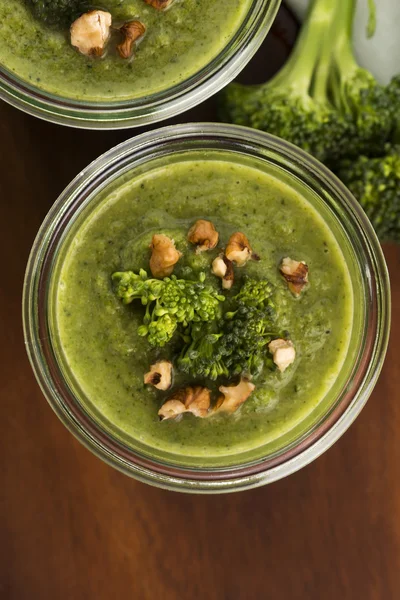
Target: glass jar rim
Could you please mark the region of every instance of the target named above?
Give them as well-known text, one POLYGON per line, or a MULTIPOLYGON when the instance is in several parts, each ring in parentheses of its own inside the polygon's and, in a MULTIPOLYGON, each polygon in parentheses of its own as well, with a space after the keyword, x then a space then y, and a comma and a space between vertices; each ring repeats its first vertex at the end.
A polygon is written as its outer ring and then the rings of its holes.
POLYGON ((28 355, 39 385, 50 404, 64 424, 80 441, 100 458, 125 473, 145 482, 169 489, 206 493, 236 491, 262 485, 279 479, 303 467, 329 448, 347 429, 364 406, 375 384, 382 366, 388 342, 390 326, 390 286, 385 260, 376 234, 359 204, 337 178, 317 160, 291 144, 266 133, 238 126, 206 123, 165 127, 151 131, 126 141, 100 156, 76 177, 58 198, 43 222, 32 248, 25 275, 23 306, 24 335, 28 355), (365 252, 366 267, 369 273, 371 316, 368 326, 368 340, 354 377, 357 386, 345 395, 336 408, 304 439, 275 458, 264 458, 248 465, 219 468, 189 468, 166 465, 138 454, 104 433, 93 421, 66 398, 63 382, 52 370, 46 319, 46 302, 51 256, 57 247, 57 223, 62 215, 68 219, 74 215, 70 205, 75 197, 86 198, 96 189, 100 181, 110 181, 127 163, 132 167, 136 161, 154 157, 154 148, 167 147, 178 141, 183 143, 197 141, 200 148, 206 148, 209 140, 233 142, 245 152, 251 152, 252 143, 270 152, 270 156, 281 154, 287 161, 297 161, 305 171, 332 193, 346 210, 353 223, 365 252))
POLYGON ((0 65, 0 98, 27 113, 50 122, 85 129, 121 129, 142 126, 170 118, 194 107, 219 91, 234 79, 249 61, 258 49, 265 38, 273 22, 282 0, 253 0, 245 19, 238 30, 219 54, 199 71, 173 87, 142 98, 111 103, 78 101, 70 100, 44 91, 22 80, 16 75, 0 65))

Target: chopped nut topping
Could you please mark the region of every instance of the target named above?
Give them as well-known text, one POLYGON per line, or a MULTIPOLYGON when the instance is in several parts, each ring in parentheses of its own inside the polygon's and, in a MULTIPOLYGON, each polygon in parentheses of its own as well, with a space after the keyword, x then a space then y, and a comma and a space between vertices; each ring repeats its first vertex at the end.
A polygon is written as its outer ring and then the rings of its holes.
POLYGON ((275 339, 268 344, 268 348, 273 356, 273 360, 277 367, 281 372, 284 372, 288 366, 289 366, 294 362, 296 354, 293 344, 290 340, 279 339, 275 339))
POLYGON ((133 52, 135 42, 145 34, 146 28, 144 24, 139 21, 136 20, 125 23, 119 30, 124 37, 124 41, 116 47, 122 59, 123 58, 126 59, 131 57, 133 52))
POLYGON ((183 413, 186 412, 186 407, 180 400, 167 400, 161 407, 158 412, 159 417, 163 420, 174 418, 183 413))
POLYGON ((219 235, 214 226, 212 222, 205 220, 200 219, 196 221, 194 225, 190 229, 188 233, 188 240, 193 244, 197 245, 196 252, 199 253, 213 248, 218 244, 219 235))
POLYGON ((112 15, 108 12, 97 10, 93 10, 82 15, 72 23, 70 30, 71 42, 72 46, 76 47, 82 54, 90 56, 102 56, 103 53, 110 36, 110 30, 112 22, 112 15))
POLYGON ((170 6, 174 0, 145 0, 146 3, 155 8, 159 10, 164 10, 170 6))
POLYGON ((231 386, 220 386, 218 390, 222 393, 218 400, 215 408, 215 412, 220 411, 231 413, 235 412, 249 397, 255 388, 255 385, 246 379, 242 378, 239 384, 231 386))
MULTIPOLYGON (((249 259, 253 257, 253 253, 251 247, 247 238, 242 232, 236 232, 232 234, 228 242, 225 252, 225 256, 231 261, 235 262, 238 267, 242 267, 247 263, 249 259)), ((254 260, 259 260, 258 256, 254 254, 254 260)))
POLYGON ((212 270, 213 274, 222 279, 225 275, 227 271, 227 266, 224 260, 223 261, 223 256, 217 256, 212 263, 212 270))
POLYGON ((165 360, 163 360, 151 365, 149 372, 145 374, 144 379, 144 384, 150 384, 159 389, 164 391, 170 388, 172 381, 172 362, 165 360))
POLYGON ((181 256, 181 252, 176 249, 174 240, 163 234, 154 234, 152 240, 150 247, 152 251, 152 254, 150 260, 150 268, 153 275, 155 277, 161 278, 170 275, 173 271, 174 265, 177 263, 181 256))
POLYGON ((308 265, 303 261, 300 262, 287 257, 282 260, 280 268, 281 273, 287 282, 290 290, 294 295, 299 296, 302 290, 308 282, 308 265))
POLYGON ((173 418, 185 412, 190 412, 196 416, 202 418, 207 416, 210 404, 210 390, 207 388, 199 386, 191 387, 182 388, 173 393, 171 397, 162 405, 158 413, 162 420, 173 418))
POLYGON ((212 264, 212 270, 213 274, 222 279, 222 287, 225 289, 231 289, 234 282, 234 275, 233 264, 226 256, 220 255, 219 257, 215 258, 212 264))

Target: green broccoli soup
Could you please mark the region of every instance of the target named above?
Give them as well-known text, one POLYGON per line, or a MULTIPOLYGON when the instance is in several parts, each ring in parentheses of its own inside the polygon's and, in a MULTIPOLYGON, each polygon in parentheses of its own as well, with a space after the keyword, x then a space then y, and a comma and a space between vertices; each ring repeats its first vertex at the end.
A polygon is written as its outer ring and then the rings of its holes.
POLYGON ((50 320, 55 349, 67 381, 81 404, 102 427, 133 448, 140 447, 156 457, 166 453, 200 464, 207 458, 234 460, 234 455, 277 443, 307 420, 310 414, 329 400, 329 393, 342 372, 352 330, 353 292, 345 260, 330 229, 309 201, 285 181, 265 170, 257 158, 239 162, 230 152, 193 151, 131 170, 96 195, 76 219, 64 239, 52 278, 50 320))
POLYGON ((103 102, 138 98, 168 89, 196 74, 223 50, 241 26, 252 2, 247 0, 176 0, 169 5, 161 0, 153 0, 152 5, 145 0, 103 0, 99 3, 58 0, 43 3, 36 0, 0 0, 0 62, 3 67, 34 87, 70 99, 103 102), (94 9, 103 11, 102 23, 95 19, 87 23, 81 21, 70 34, 70 24, 85 11, 89 12, 94 9), (131 22, 140 23, 140 28, 125 29, 131 22), (118 48, 125 40, 121 53, 118 48))

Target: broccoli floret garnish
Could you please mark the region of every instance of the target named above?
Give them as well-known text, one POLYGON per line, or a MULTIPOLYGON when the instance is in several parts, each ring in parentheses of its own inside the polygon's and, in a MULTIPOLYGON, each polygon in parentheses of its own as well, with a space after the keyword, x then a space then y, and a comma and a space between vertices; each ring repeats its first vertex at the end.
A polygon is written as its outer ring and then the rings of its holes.
POLYGON ((259 280, 247 279, 239 292, 232 300, 236 309, 225 313, 224 317, 204 328, 195 324, 190 327, 186 334, 188 340, 179 357, 177 363, 180 369, 194 377, 206 377, 214 380, 218 377, 223 376, 231 377, 235 375, 243 374, 249 377, 257 377, 265 365, 273 369, 273 362, 268 352, 267 344, 272 340, 282 335, 276 331, 274 308, 272 300, 273 288, 272 284, 265 280, 259 280))
POLYGON ((27 0, 27 4, 31 9, 35 17, 47 25, 62 28, 68 28, 74 20, 81 14, 89 9, 89 3, 83 0, 27 0))
POLYGON ((212 287, 205 283, 205 274, 201 273, 198 281, 178 279, 174 274, 161 280, 148 277, 146 272, 142 268, 138 274, 130 271, 113 273, 112 278, 116 294, 126 305, 138 298, 146 308, 142 326, 139 327, 138 333, 142 336, 147 336, 149 343, 154 346, 164 346, 173 336, 179 324, 186 328, 191 322, 206 322, 216 320, 221 314, 220 304, 226 299, 212 287))
POLYGON ((400 146, 394 146, 386 145, 386 155, 375 158, 361 156, 356 160, 347 160, 343 161, 337 173, 341 179, 360 203, 371 221, 377 234, 381 240, 400 242, 400 146))
POLYGON ((271 340, 280 336, 274 325, 272 306, 268 309, 261 309, 242 303, 234 314, 227 314, 227 319, 225 327, 225 334, 221 343, 223 347, 226 366, 231 374, 243 374, 255 378, 259 375, 266 364, 272 369, 273 363, 268 353, 267 345, 271 340))
POLYGON ((266 280, 258 280, 246 278, 238 294, 234 298, 240 305, 244 305, 250 307, 261 308, 263 309, 268 307, 272 308, 273 306, 271 298, 274 288, 270 282, 266 280))
POLYGON ((194 323, 188 328, 183 337, 187 342, 178 358, 177 363, 180 370, 195 377, 202 377, 214 380, 223 375, 228 376, 229 371, 224 362, 222 348, 219 341, 223 335, 222 331, 217 332, 220 324, 212 323, 207 325, 194 323))
POLYGON ((380 86, 371 74, 356 63, 351 46, 351 33, 355 0, 314 0, 292 53, 285 65, 272 80, 264 84, 255 86, 241 85, 237 83, 230 84, 221 94, 221 118, 225 120, 267 131, 297 145, 332 167, 345 156, 352 157, 364 152, 380 153, 393 132, 394 122, 400 118, 395 113, 393 97, 399 94, 399 83, 395 81, 388 87, 380 86))

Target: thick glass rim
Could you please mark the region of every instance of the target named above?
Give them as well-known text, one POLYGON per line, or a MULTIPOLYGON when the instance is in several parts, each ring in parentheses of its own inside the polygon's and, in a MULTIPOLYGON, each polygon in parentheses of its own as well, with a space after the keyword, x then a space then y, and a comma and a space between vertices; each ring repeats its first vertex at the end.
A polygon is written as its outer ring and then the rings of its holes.
POLYGON ((172 126, 151 131, 126 141, 99 157, 77 176, 58 198, 43 222, 32 248, 26 271, 23 299, 23 316, 25 343, 31 364, 41 389, 55 412, 67 428, 88 448, 103 460, 126 474, 148 483, 172 490, 208 493, 239 491, 275 481, 296 471, 316 458, 333 444, 347 429, 362 409, 374 387, 382 366, 388 342, 390 327, 390 285, 385 260, 377 237, 369 221, 358 203, 338 179, 318 161, 293 145, 271 135, 243 127, 210 123, 172 126), (209 148, 210 143, 228 143, 238 150, 251 155, 258 147, 268 160, 279 157, 288 164, 297 165, 297 175, 311 178, 322 190, 333 195, 351 225, 350 238, 357 242, 363 260, 368 288, 368 319, 365 325, 364 346, 357 359, 350 386, 343 391, 337 404, 308 435, 275 457, 258 460, 248 464, 221 468, 185 468, 154 460, 133 451, 107 434, 73 402, 53 356, 47 323, 47 297, 52 260, 61 234, 60 222, 69 220, 74 214, 73 202, 78 198, 83 203, 101 184, 122 172, 127 165, 143 164, 154 157, 156 150, 169 149, 177 143, 181 147, 189 143, 198 148, 209 148))
POLYGON ((282 0, 253 0, 246 17, 239 29, 221 52, 198 72, 182 82, 166 90, 141 98, 112 103, 76 101, 54 95, 41 90, 20 79, 4 67, 0 66, 0 98, 27 113, 47 121, 78 128, 93 129, 119 129, 135 127, 157 122, 177 115, 197 105, 216 93, 234 79, 249 61, 258 49, 269 31, 282 0))

